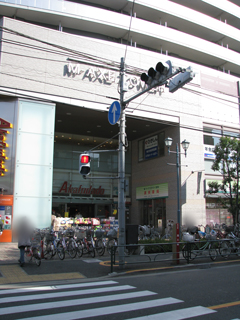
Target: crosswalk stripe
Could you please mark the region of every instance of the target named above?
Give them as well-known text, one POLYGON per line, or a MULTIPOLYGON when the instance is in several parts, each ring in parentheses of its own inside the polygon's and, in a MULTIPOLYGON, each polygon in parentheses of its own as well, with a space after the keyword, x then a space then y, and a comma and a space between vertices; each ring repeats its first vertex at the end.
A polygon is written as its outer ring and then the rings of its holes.
POLYGON ((2 298, 0 299, 0 303, 18 302, 21 301, 37 300, 50 298, 69 297, 69 296, 82 295, 100 293, 112 291, 119 291, 124 290, 135 289, 135 286, 123 285, 121 286, 107 287, 92 289, 79 290, 73 291, 62 292, 58 292, 39 294, 32 295, 16 296, 2 298))
POLYGON ((191 307, 182 309, 174 310, 156 314, 140 317, 125 319, 128 320, 167 320, 165 319, 174 320, 181 320, 190 318, 204 315, 213 313, 218 311, 216 311, 205 307, 199 306, 195 306, 197 307, 191 307))
POLYGON ((21 293, 25 293, 29 292, 31 293, 34 291, 45 291, 66 289, 79 288, 96 286, 109 285, 116 284, 119 282, 113 281, 100 281, 98 282, 83 283, 64 285, 49 286, 35 287, 30 287, 19 289, 8 289, 2 290, 0 291, 0 295, 12 294, 21 293))
POLYGON ((49 309, 65 307, 72 306, 72 305, 77 306, 102 302, 107 302, 134 298, 145 297, 150 296, 158 294, 153 292, 145 290, 147 291, 141 291, 137 292, 120 294, 103 296, 97 297, 91 297, 80 299, 75 299, 63 301, 51 302, 47 302, 36 304, 32 304, 20 306, 11 306, 11 308, 8 307, 4 308, 0 308, 0 315, 15 314, 13 313, 27 312, 41 310, 45 310, 49 309))
MULTIPOLYGON (((57 320, 55 319, 62 320, 71 320, 88 318, 119 313, 132 311, 162 306, 178 303, 184 302, 184 301, 169 297, 170 298, 166 298, 146 301, 141 302, 118 305, 107 307, 75 311, 64 313, 60 313, 48 315, 39 316, 27 318, 22 318, 17 320, 57 320)), ((213 310, 208 309, 212 312, 213 310)))

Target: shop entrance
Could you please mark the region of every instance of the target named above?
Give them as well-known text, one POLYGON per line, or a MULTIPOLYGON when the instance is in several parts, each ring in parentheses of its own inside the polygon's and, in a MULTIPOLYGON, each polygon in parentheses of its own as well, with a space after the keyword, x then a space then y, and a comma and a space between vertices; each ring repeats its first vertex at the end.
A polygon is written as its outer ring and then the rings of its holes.
POLYGON ((162 199, 158 199, 144 200, 143 203, 143 224, 146 225, 155 226, 153 227, 158 228, 160 233, 163 233, 166 227, 166 199, 164 198, 162 199))

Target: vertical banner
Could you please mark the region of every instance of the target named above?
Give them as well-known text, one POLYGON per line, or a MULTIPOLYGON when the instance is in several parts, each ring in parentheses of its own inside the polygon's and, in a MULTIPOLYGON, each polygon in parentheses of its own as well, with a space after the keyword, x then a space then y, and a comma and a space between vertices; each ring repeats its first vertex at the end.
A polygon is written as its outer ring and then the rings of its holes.
POLYGON ((200 194, 200 186, 202 174, 202 172, 198 172, 197 181, 197 194, 200 194))

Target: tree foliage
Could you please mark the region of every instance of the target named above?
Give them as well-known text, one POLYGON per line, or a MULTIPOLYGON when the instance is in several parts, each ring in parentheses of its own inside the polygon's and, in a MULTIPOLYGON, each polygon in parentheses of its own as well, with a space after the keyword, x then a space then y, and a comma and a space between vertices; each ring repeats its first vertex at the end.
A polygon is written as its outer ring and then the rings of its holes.
POLYGON ((240 188, 239 184, 240 174, 240 140, 235 138, 225 137, 221 137, 219 143, 215 147, 214 152, 216 157, 212 166, 212 169, 221 173, 222 177, 222 181, 216 182, 212 182, 208 184, 209 188, 208 193, 212 194, 220 192, 225 196, 219 198, 224 208, 225 206, 232 215, 234 224, 238 222, 239 208, 240 208, 239 197, 240 188))

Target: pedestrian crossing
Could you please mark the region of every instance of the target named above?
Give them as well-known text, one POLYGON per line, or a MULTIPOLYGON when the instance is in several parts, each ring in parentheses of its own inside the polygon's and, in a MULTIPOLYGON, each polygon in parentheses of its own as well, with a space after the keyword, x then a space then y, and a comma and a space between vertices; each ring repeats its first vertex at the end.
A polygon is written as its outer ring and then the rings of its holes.
POLYGON ((173 297, 169 297, 159 298, 158 293, 147 290, 140 290, 134 286, 128 285, 121 285, 116 281, 106 280, 100 281, 52 286, 28 287, 24 288, 3 290, 0 291, 0 315, 2 319, 21 320, 52 320, 99 319, 111 319, 113 315, 126 320, 165 320, 169 319, 174 320, 188 319, 194 317, 208 315, 218 311, 201 306, 196 306, 184 308, 184 301, 173 297))

